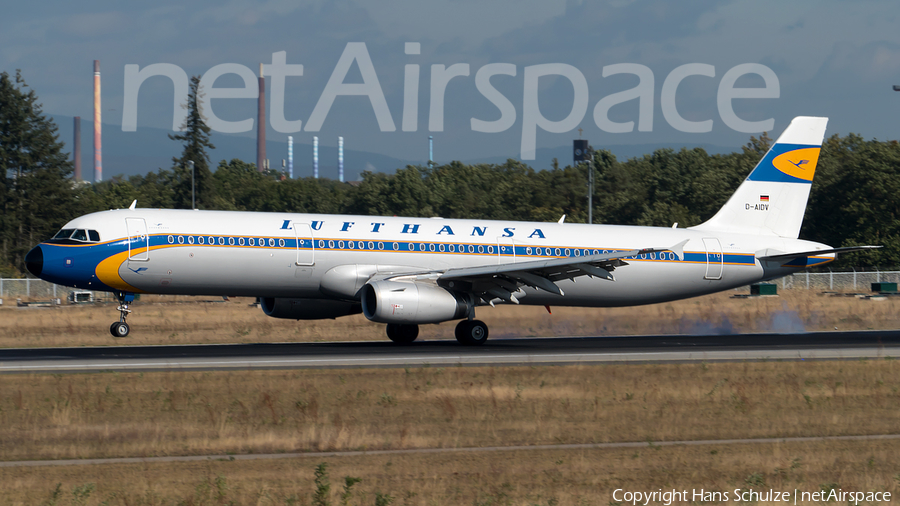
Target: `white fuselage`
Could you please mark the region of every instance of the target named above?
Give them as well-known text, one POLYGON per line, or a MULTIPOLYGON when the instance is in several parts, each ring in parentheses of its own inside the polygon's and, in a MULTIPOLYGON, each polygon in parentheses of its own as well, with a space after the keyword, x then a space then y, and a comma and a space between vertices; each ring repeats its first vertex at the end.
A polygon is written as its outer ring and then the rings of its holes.
POLYGON ((769 235, 747 235, 669 228, 501 221, 213 211, 130 209, 95 213, 74 219, 63 228, 97 230, 101 242, 83 245, 42 243, 45 280, 85 288, 143 293, 311 298, 353 300, 361 277, 551 259, 623 250, 670 246, 686 240, 683 259, 671 252, 648 254, 614 270, 615 281, 586 277, 557 282, 565 296, 525 287, 521 304, 605 307, 652 303, 706 294, 786 275, 808 266, 833 260, 833 254, 811 257, 804 266, 786 266, 756 259, 771 252, 806 251, 825 247, 821 244, 769 235), (346 266, 356 266, 347 280, 346 266))

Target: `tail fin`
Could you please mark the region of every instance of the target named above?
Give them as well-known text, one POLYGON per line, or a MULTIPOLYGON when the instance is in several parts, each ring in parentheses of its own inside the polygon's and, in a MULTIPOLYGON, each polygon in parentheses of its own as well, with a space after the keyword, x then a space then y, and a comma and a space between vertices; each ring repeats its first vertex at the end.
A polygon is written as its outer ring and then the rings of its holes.
POLYGON ((700 230, 777 236, 797 239, 803 218, 828 118, 808 117, 801 116, 794 119, 747 178, 715 216, 706 222, 693 228, 700 230))

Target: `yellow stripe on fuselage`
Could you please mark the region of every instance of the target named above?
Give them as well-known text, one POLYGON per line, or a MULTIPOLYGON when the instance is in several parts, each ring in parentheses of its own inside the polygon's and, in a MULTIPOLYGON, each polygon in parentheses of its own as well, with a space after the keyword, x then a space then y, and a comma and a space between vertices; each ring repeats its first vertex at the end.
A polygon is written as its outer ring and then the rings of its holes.
POLYGON ((119 269, 128 258, 130 252, 126 250, 102 260, 95 269, 95 274, 99 280, 108 286, 119 290, 131 292, 147 293, 132 286, 123 280, 119 273, 119 269))

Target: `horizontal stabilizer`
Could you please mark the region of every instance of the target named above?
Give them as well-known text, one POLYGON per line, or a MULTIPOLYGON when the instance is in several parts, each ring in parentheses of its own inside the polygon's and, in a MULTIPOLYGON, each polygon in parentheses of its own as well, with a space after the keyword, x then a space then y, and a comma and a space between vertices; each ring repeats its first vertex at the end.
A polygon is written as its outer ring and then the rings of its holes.
POLYGON ((855 251, 861 251, 881 248, 884 246, 865 245, 867 246, 856 246, 819 250, 802 252, 778 254, 759 257, 759 260, 782 260, 794 258, 806 257, 836 253, 843 253, 855 251))

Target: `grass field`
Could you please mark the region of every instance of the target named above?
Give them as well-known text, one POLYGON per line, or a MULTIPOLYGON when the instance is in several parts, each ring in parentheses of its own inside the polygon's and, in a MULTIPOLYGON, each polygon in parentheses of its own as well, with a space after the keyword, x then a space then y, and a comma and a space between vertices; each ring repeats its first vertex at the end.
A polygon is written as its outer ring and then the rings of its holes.
MULTIPOLYGON (((68 374, 12 374, 0 376, 0 460, 11 460, 473 447, 574 443, 848 435, 896 433, 900 404, 900 364, 892 360, 517 367, 477 367, 68 374)), ((0 467, 0 504, 120 505, 205 504, 316 504, 315 466, 327 461, 330 480, 329 504, 340 505, 345 476, 363 479, 352 487, 346 504, 443 505, 614 505, 612 490, 701 489, 709 490, 828 489, 900 492, 900 440, 663 447, 651 444, 641 449, 601 449, 314 457, 251 461, 164 462, 57 467, 0 467)), ((793 290, 776 298, 734 299, 721 295, 639 308, 585 310, 508 307, 478 310, 495 336, 618 334, 888 328, 897 327, 896 302, 825 297, 793 290)), ((33 346, 383 339, 383 329, 358 317, 322 323, 272 320, 243 300, 202 304, 191 300, 135 305, 133 337, 115 341, 105 333, 115 308, 110 306, 0 311, 0 340, 3 346, 33 346)), ((452 325, 424 326, 423 336, 451 338, 452 325)))
POLYGON ((318 464, 326 461, 330 482, 329 505, 345 504, 340 499, 346 476, 363 479, 351 487, 349 505, 378 505, 376 494, 390 495, 395 506, 443 506, 447 505, 490 506, 516 505, 567 506, 615 505, 613 490, 620 489, 631 491, 683 490, 728 491, 731 500, 722 504, 734 503, 734 490, 818 491, 824 488, 869 491, 891 491, 895 502, 900 464, 900 441, 872 443, 844 442, 684 447, 649 447, 645 449, 489 452, 459 454, 346 457, 315 457, 257 461, 220 461, 0 469, 2 504, 50 504, 58 489, 56 504, 165 505, 314 505, 316 488, 314 472, 318 464))
MULTIPOLYGON (((900 298, 869 300, 851 297, 831 297, 807 290, 787 290, 777 297, 732 298, 730 292, 656 305, 622 308, 579 308, 553 307, 551 315, 541 306, 505 306, 477 308, 478 317, 489 325, 492 337, 616 335, 700 333, 737 333, 778 331, 859 330, 900 328, 900 298)), ((25 309, 0 307, 0 347, 101 346, 109 345, 150 344, 293 342, 345 340, 386 340, 384 325, 371 323, 360 315, 333 320, 299 321, 274 319, 266 316, 246 298, 201 302, 202 298, 146 297, 132 307, 135 313, 129 318, 132 334, 126 339, 114 339, 108 332, 109 324, 118 319, 114 304, 25 309)), ((454 321, 441 324, 421 326, 420 337, 424 339, 453 339, 454 321)))
POLYGON ((478 367, 210 372, 173 372, 3 376, 0 402, 0 460, 40 459, 377 449, 462 447, 624 441, 649 441, 891 433, 896 431, 900 394, 900 363, 891 360, 720 364, 601 365, 554 367, 478 367))
MULTIPOLYGON (((622 441, 656 441, 893 433, 900 404, 900 364, 891 360, 841 362, 788 362, 532 367, 465 367, 439 368, 44 375, 5 375, 0 400, 0 460, 420 448, 442 448, 622 441)), ((331 458, 335 484, 346 475, 364 478, 360 491, 371 496, 378 491, 406 498, 407 504, 498 504, 501 496, 514 504, 593 504, 613 489, 631 485, 642 489, 707 487, 724 490, 752 483, 815 489, 823 484, 896 491, 900 441, 759 445, 725 445, 714 448, 649 448, 640 450, 592 450, 331 458)), ((283 504, 291 497, 313 489, 309 482, 318 459, 261 462, 183 463, 89 466, 85 469, 19 468, 0 470, 8 494, 17 489, 49 496, 57 481, 71 498, 76 488, 96 484, 95 504, 116 494, 117 504, 205 503, 193 495, 214 494, 225 478, 228 496, 242 504, 283 504)))

